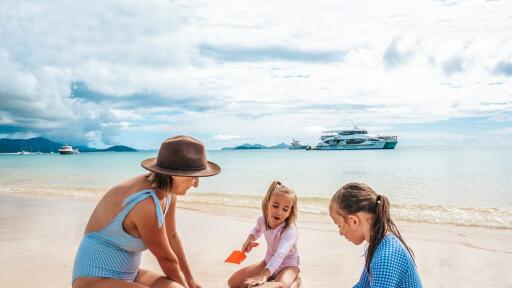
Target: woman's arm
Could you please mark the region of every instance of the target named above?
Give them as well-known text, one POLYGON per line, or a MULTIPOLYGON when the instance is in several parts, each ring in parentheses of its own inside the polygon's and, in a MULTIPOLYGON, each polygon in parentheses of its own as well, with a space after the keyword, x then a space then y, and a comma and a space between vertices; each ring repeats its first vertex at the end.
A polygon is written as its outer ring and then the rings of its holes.
POLYGON ((179 266, 183 272, 187 283, 189 286, 191 288, 199 287, 195 281, 187 261, 185 253, 179 236, 177 232, 176 225, 175 215, 177 198, 175 195, 172 195, 171 202, 169 209, 165 217, 165 223, 167 234, 167 241, 172 248, 176 255, 179 262, 179 266))
POLYGON ((182 273, 181 274, 179 259, 169 244, 167 237, 166 231, 163 227, 159 227, 156 215, 156 208, 154 202, 151 198, 149 198, 142 201, 131 210, 132 218, 146 246, 156 258, 162 270, 167 277, 185 287, 188 287, 182 273))

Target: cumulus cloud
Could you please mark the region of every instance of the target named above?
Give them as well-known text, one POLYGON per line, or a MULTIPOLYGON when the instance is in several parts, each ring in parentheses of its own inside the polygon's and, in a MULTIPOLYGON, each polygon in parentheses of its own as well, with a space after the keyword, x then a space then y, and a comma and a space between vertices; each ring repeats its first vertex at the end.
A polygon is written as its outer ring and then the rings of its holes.
POLYGON ((319 130, 350 127, 353 121, 363 128, 391 130, 403 123, 421 124, 484 114, 489 123, 509 123, 512 83, 506 79, 512 74, 512 44, 507 27, 511 5, 508 1, 492 2, 433 1, 418 3, 404 0, 377 2, 370 6, 362 2, 325 1, 321 6, 309 2, 283 1, 278 3, 222 0, 213 2, 191 1, 90 1, 86 3, 63 1, 22 1, 8 0, 3 2, 0 16, 0 137, 39 135, 70 143, 108 145, 159 133, 187 133, 204 136, 206 142, 221 143, 245 140, 239 131, 273 145, 293 137, 316 142, 319 130), (452 18, 451 4, 457 4, 458 17, 452 18))
POLYGON ((222 134, 218 134, 220 135, 215 135, 213 138, 213 140, 226 141, 238 140, 247 139, 247 136, 236 135, 222 134))
POLYGON ((199 50, 202 56, 209 57, 219 61, 238 62, 246 61, 247 62, 251 62, 277 60, 287 61, 310 62, 317 62, 321 63, 338 62, 342 61, 345 53, 342 51, 305 51, 296 49, 292 49, 288 47, 280 47, 276 46, 272 47, 229 47, 217 46, 206 44, 199 45, 199 50))
POLYGON ((445 74, 447 75, 451 75, 457 73, 463 72, 465 68, 466 64, 467 65, 465 60, 461 57, 456 56, 443 63, 442 67, 445 74))
POLYGON ((383 59, 384 62, 387 67, 392 68, 404 64, 414 56, 414 51, 412 47, 411 48, 411 43, 407 43, 400 37, 394 37, 386 48, 384 52, 383 59))
POLYGON ((501 74, 507 76, 512 76, 512 62, 509 62, 501 61, 495 66, 494 70, 496 73, 501 74))

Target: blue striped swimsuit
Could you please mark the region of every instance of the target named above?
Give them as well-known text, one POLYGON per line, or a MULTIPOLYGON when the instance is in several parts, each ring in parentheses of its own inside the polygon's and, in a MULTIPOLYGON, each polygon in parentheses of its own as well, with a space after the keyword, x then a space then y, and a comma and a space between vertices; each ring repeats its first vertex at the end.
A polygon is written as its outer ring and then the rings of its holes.
POLYGON ((78 249, 74 264, 73 271, 72 280, 82 277, 97 277, 112 278, 133 281, 137 274, 141 258, 141 252, 147 249, 142 239, 133 236, 125 232, 122 226, 126 216, 133 207, 141 201, 150 197, 153 199, 156 209, 156 213, 159 227, 163 226, 164 216, 168 209, 171 201, 167 195, 165 212, 162 213, 160 202, 158 198, 153 190, 148 189, 135 193, 124 200, 123 204, 124 208, 106 227, 99 231, 92 232, 85 234, 78 249))

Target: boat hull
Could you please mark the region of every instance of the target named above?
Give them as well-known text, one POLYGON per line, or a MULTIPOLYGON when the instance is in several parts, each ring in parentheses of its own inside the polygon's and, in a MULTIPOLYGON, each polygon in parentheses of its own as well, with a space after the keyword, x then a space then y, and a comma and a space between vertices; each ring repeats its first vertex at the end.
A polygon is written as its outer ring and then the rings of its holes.
POLYGON ((69 154, 74 154, 77 152, 73 151, 59 151, 59 153, 64 155, 69 154))
POLYGON ((333 146, 318 146, 312 149, 313 150, 363 150, 384 149, 394 149, 397 144, 397 141, 391 141, 389 142, 382 142, 367 144, 345 144, 333 146))
POLYGON ((394 149, 396 146, 398 142, 399 141, 387 141, 384 146, 383 149, 394 149))
POLYGON ((308 145, 302 145, 300 146, 291 146, 290 145, 289 150, 306 150, 308 147, 308 145))

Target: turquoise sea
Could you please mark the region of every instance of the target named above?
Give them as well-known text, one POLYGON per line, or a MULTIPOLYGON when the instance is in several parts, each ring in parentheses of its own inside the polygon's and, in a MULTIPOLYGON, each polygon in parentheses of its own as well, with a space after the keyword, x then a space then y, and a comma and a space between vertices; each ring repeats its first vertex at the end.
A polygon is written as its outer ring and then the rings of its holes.
MULTIPOLYGON (((222 166, 222 173, 215 177, 201 178, 199 187, 190 191, 182 201, 194 203, 247 207, 259 207, 261 199, 272 180, 277 179, 295 190, 299 196, 299 207, 302 212, 317 214, 327 214, 326 203, 342 184, 353 181, 366 182, 379 193, 387 195, 393 205, 392 212, 394 217, 400 220, 495 228, 512 229, 512 148, 398 147, 394 150, 331 151, 281 150, 248 150, 208 151, 208 158, 222 166)), ((86 153, 71 155, 47 154, 21 155, 0 154, 0 189, 5 193, 68 195, 74 196, 101 195, 110 187, 127 178, 145 172, 140 166, 141 160, 157 155, 153 152, 118 153, 114 152, 86 153)))

